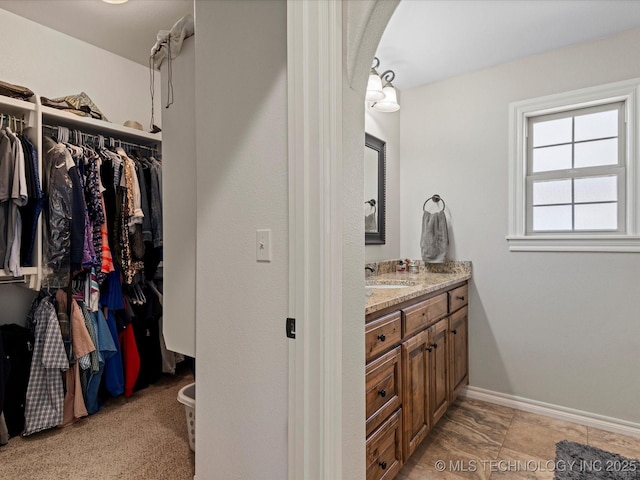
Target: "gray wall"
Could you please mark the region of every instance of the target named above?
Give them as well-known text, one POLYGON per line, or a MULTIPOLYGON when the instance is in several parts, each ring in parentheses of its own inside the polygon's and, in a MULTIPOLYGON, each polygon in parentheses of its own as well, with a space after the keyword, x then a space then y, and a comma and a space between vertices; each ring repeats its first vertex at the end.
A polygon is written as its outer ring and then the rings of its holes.
POLYGON ((640 396, 640 301, 640 256, 636 254, 608 253, 510 253, 506 242, 508 201, 508 106, 510 102, 633 78, 640 77, 637 48, 640 43, 640 29, 546 53, 437 83, 404 91, 401 114, 401 206, 401 253, 412 258, 419 256, 420 212, 425 190, 441 193, 451 213, 453 258, 474 261, 470 301, 470 383, 474 386, 633 422, 640 422, 638 403, 640 396))
POLYGON ((288 307, 287 62, 287 13, 285 1, 256 1, 237 2, 196 1, 196 87, 197 201, 196 348, 198 359, 196 470, 198 479, 283 479, 287 477, 288 345, 283 329, 288 307), (272 263, 256 263, 256 231, 268 227, 272 230, 272 263))

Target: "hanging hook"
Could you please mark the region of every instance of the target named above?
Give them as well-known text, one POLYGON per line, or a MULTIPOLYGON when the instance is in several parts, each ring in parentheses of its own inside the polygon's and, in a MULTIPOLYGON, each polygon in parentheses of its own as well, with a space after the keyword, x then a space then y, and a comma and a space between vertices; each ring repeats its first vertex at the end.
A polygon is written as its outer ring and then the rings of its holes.
POLYGON ((378 68, 380 65, 380 60, 376 57, 375 56, 373 60, 372 67, 370 68, 374 69, 378 68))

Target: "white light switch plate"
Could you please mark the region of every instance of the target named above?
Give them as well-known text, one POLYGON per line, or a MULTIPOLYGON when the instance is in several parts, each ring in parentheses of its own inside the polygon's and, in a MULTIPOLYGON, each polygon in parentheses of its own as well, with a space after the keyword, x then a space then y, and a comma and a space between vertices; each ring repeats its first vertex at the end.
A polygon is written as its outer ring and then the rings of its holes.
POLYGON ((257 229, 256 232, 256 260, 263 262, 271 262, 271 229, 257 229))

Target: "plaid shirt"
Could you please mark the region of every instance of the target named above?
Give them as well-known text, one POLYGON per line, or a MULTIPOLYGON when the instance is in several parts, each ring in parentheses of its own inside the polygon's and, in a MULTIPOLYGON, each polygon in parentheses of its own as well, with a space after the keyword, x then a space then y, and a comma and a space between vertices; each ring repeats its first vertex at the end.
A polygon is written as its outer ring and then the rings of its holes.
POLYGON ((26 436, 39 431, 59 425, 63 422, 63 413, 64 391, 61 371, 66 371, 69 366, 55 309, 47 297, 40 301, 33 315, 35 343, 25 405, 25 427, 22 435, 26 436))

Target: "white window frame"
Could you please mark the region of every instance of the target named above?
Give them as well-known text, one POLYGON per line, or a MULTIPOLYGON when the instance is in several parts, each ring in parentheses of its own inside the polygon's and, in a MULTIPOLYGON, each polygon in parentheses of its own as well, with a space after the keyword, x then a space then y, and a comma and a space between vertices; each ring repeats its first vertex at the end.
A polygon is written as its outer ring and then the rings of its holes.
POLYGON ((510 103, 509 132, 509 229, 507 239, 510 251, 565 251, 588 252, 640 252, 640 207, 638 203, 640 196, 640 169, 638 164, 640 157, 638 147, 640 121, 637 117, 640 111, 640 79, 635 79, 517 102, 510 103), (527 133, 528 119, 532 117, 623 101, 625 105, 625 139, 626 143, 624 165, 626 170, 624 190, 624 233, 608 232, 527 233, 527 133))

